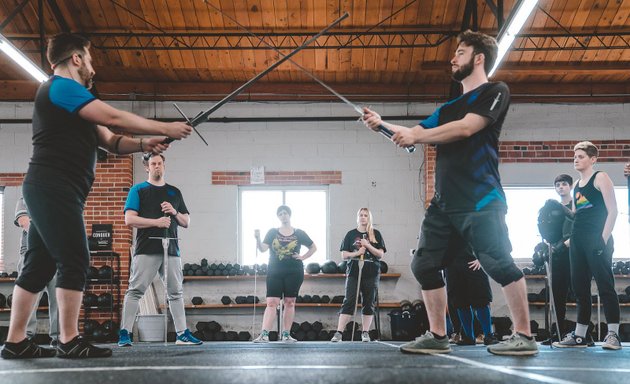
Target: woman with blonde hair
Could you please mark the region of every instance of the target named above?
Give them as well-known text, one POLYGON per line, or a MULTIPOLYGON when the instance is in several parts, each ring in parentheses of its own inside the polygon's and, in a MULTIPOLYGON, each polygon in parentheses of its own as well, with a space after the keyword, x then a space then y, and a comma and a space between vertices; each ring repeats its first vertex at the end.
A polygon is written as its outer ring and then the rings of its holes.
POLYGON ((357 288, 359 284, 359 261, 364 260, 361 274, 360 291, 362 298, 362 328, 361 341, 370 342, 369 330, 373 319, 374 313, 376 294, 380 277, 380 262, 386 251, 386 247, 380 232, 373 228, 372 214, 368 208, 360 208, 357 214, 357 227, 346 234, 340 248, 343 260, 348 260, 347 266, 345 288, 345 297, 340 312, 337 330, 331 341, 338 342, 342 340, 342 335, 346 325, 352 318, 356 310, 355 306, 356 302, 357 288))

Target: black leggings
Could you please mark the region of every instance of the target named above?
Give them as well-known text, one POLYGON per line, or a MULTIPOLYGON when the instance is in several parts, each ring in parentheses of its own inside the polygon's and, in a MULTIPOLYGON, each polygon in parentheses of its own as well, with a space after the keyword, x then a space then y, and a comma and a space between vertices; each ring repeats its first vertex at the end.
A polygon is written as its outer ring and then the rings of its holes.
MULTIPOLYGON (((375 276, 366 277, 365 275, 362 275, 360 290, 362 301, 362 315, 374 315, 376 293, 380 277, 380 273, 375 276)), ((354 314, 354 308, 356 301, 358 277, 349 275, 346 277, 345 292, 345 297, 340 312, 341 314, 352 315, 354 314)))
POLYGON ((569 255, 569 249, 565 247, 561 250, 552 253, 551 263, 552 277, 552 287, 554 299, 554 305, 557 314, 558 322, 562 335, 566 334, 569 331, 564 326, 566 315, 566 306, 569 289, 571 282, 570 264, 569 255))
POLYGON ((83 216, 84 202, 71 187, 47 186, 23 183, 23 194, 31 219, 28 235, 28 249, 25 255, 23 269, 16 283, 20 287, 33 293, 41 291, 57 272, 57 280, 56 287, 79 291, 84 289, 89 261, 89 252, 83 216))
POLYGON ((606 245, 599 234, 593 234, 573 233, 570 240, 570 251, 571 281, 573 290, 576 296, 577 312, 577 322, 584 325, 588 325, 590 321, 592 308, 591 281, 594 277, 601 298, 607 323, 619 324, 620 318, 620 311, 618 297, 615 288, 614 276, 612 270, 613 241, 611 237, 606 245))

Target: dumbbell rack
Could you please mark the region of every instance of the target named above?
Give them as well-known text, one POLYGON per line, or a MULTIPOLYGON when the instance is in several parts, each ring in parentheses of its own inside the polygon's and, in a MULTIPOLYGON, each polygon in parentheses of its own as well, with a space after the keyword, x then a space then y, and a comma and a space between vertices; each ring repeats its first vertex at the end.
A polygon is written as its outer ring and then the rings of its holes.
MULTIPOLYGON (((120 287, 120 275, 121 265, 119 252, 107 251, 90 251, 90 263, 92 267, 95 261, 105 261, 97 264, 101 267, 108 264, 112 269, 112 274, 111 279, 92 278, 87 280, 86 287, 84 294, 93 293, 93 287, 96 285, 104 285, 108 287, 106 291, 99 290, 98 294, 108 293, 112 293, 112 299, 109 306, 83 306, 83 320, 84 322, 90 319, 94 313, 101 313, 106 312, 110 315, 108 319, 104 319, 99 315, 99 324, 106 320, 112 320, 119 319, 119 314, 118 307, 120 303, 121 294, 120 287)), ((117 334, 112 334, 107 338, 111 341, 117 338, 117 334)))

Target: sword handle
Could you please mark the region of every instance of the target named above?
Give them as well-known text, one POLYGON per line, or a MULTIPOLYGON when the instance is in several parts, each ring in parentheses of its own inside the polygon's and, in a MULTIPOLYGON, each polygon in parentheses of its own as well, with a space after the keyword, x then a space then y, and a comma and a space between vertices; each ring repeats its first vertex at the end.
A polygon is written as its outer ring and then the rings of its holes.
MULTIPOLYGON (((380 133, 386 137, 391 140, 391 139, 394 134, 391 130, 382 125, 379 125, 378 128, 380 133)), ((411 145, 404 148, 409 153, 413 153, 416 149, 415 145, 411 145)))

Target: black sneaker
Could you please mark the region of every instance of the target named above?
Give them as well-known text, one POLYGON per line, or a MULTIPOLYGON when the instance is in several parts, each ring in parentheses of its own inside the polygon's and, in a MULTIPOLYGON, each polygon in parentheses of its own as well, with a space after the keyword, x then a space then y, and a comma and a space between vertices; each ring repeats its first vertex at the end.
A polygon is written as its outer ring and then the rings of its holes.
POLYGON ((94 346, 80 336, 77 336, 67 343, 59 343, 57 349, 57 356, 61 358, 87 358, 108 357, 112 356, 112 350, 108 348, 102 348, 94 346))
POLYGON ((499 340, 497 338, 495 334, 491 334, 487 336, 484 336, 483 339, 483 344, 486 346, 497 344, 499 343, 499 340))
POLYGON ((578 336, 573 332, 567 334, 563 340, 559 342, 555 342, 551 345, 558 348, 583 348, 588 346, 588 343, 585 338, 578 336))
POLYGON ((460 340, 455 343, 456 345, 461 346, 467 346, 476 345, 476 340, 469 337, 463 334, 462 333, 460 340))
POLYGON ((33 340, 27 338, 17 343, 5 342, 0 354, 3 359, 20 359, 41 358, 54 357, 57 350, 39 347, 33 340))

